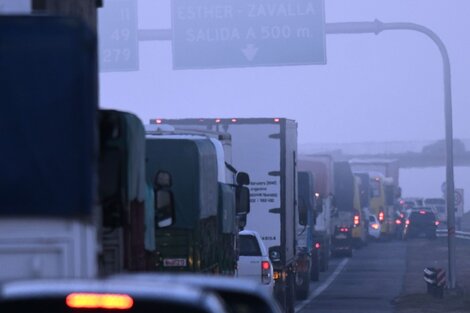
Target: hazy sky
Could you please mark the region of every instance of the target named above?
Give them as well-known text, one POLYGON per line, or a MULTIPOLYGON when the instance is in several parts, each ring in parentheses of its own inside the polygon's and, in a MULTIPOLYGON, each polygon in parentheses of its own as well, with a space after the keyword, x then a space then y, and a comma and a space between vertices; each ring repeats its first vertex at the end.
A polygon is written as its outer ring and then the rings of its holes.
MULTIPOLYGON (((433 42, 422 34, 409 31, 388 31, 377 35, 326 35, 327 65, 198 70, 172 70, 171 42, 140 42, 140 72, 101 73, 101 107, 122 109, 136 113, 146 123, 153 117, 183 118, 188 117, 289 117, 299 122, 299 142, 349 142, 436 139, 444 137, 442 58, 433 42)), ((421 24, 435 31, 447 46, 451 60, 454 119, 454 132, 456 137, 469 137, 470 95, 470 0, 325 0, 327 22, 371 21, 377 18, 384 22, 411 22, 421 24)), ((139 28, 170 28, 170 0, 139 0, 139 28)))

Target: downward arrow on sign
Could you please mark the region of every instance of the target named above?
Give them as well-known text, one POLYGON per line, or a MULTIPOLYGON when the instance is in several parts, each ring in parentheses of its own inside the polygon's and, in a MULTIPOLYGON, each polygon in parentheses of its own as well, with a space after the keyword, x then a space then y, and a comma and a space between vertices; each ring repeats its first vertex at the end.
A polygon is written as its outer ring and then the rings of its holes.
POLYGON ((254 60, 256 56, 259 49, 254 46, 256 45, 252 44, 247 44, 247 45, 242 51, 247 60, 251 62, 252 61, 254 60))

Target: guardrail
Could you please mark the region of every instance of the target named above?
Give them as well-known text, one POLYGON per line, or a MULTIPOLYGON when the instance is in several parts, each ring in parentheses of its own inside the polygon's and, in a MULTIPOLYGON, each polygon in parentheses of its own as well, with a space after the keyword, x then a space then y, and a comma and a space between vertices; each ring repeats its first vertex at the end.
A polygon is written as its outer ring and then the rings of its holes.
MULTIPOLYGON (((470 232, 458 231, 455 232, 457 238, 463 239, 470 240, 470 232)), ((437 236, 440 237, 447 237, 448 233, 448 230, 446 229, 438 229, 437 232, 437 236)))

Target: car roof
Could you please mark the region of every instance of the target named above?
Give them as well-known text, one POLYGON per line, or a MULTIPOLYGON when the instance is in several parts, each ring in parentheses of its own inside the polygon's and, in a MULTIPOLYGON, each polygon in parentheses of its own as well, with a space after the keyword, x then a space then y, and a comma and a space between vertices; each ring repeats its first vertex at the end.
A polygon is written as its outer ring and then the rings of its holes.
POLYGON ((124 279, 130 279, 138 281, 155 282, 170 282, 178 284, 186 284, 207 290, 233 291, 243 293, 256 293, 262 295, 268 295, 264 291, 259 289, 259 283, 246 279, 241 278, 227 277, 203 274, 171 273, 131 273, 127 274, 116 274, 109 278, 124 279), (242 284, 239 282, 243 280, 242 284))
POLYGON ((48 297, 57 297, 66 296, 72 293, 112 293, 127 294, 134 298, 149 301, 155 300, 156 301, 200 307, 211 312, 223 312, 225 311, 221 302, 212 294, 195 287, 186 286, 179 284, 170 283, 169 281, 154 283, 141 282, 130 284, 128 280, 110 279, 37 279, 35 280, 25 280, 6 282, 0 285, 0 301, 10 300, 33 299, 48 297))
POLYGON ((280 312, 271 294, 264 288, 260 288, 261 284, 250 279, 225 276, 219 276, 196 273, 131 273, 127 274, 117 274, 110 277, 111 278, 140 281, 155 282, 165 282, 169 281, 174 283, 188 285, 197 287, 207 291, 217 293, 223 300, 225 294, 241 295, 258 298, 271 308, 273 312, 280 312))
POLYGON ((253 230, 245 230, 247 229, 240 231, 239 234, 242 235, 251 235, 255 236, 258 235, 258 232, 257 232, 253 230))

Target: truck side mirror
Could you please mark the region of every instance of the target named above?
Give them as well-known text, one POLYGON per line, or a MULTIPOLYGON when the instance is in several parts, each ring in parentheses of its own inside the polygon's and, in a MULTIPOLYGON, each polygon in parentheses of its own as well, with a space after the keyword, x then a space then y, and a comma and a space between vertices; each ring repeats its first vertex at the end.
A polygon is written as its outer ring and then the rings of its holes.
POLYGON ((316 215, 317 215, 323 212, 323 199, 320 194, 316 193, 315 196, 315 211, 316 215))
POLYGON ((154 182, 155 200, 154 205, 156 213, 156 224, 158 228, 162 228, 170 226, 174 224, 175 220, 175 211, 173 197, 173 193, 169 189, 171 186, 171 174, 164 171, 160 171, 155 175, 154 182))
POLYGON ((242 186, 236 186, 236 210, 237 214, 248 214, 250 211, 250 193, 249 188, 242 186))
POLYGON ((245 172, 238 172, 236 176, 236 179, 237 185, 244 186, 244 185, 248 185, 250 184, 250 180, 249 175, 245 172))
POLYGON ((299 224, 303 226, 307 225, 308 221, 308 207, 305 202, 305 200, 301 197, 299 197, 299 204, 298 208, 299 216, 299 224))
POLYGON ((241 215, 239 215, 238 218, 238 227, 240 231, 244 230, 245 226, 246 228, 247 219, 247 215, 245 214, 241 215))

